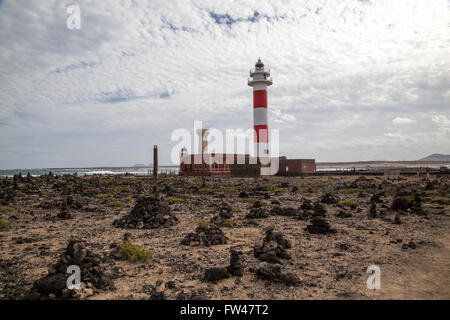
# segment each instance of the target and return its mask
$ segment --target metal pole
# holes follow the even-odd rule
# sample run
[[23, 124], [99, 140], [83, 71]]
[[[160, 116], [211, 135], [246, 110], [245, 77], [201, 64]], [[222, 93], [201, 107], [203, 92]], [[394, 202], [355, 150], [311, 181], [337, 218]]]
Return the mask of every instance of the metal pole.
[[158, 149], [157, 145], [154, 145], [153, 152], [153, 177], [155, 181], [157, 180], [158, 176]]

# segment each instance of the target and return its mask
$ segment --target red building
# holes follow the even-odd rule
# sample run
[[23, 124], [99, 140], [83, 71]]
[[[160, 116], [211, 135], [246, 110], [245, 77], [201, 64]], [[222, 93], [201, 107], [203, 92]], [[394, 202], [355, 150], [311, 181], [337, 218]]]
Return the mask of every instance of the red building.
[[[228, 176], [251, 177], [256, 177], [261, 175], [261, 167], [256, 162], [255, 158], [251, 158], [248, 154], [244, 155], [210, 154], [205, 154], [205, 159], [199, 154], [192, 155], [186, 154], [181, 157], [179, 174], [183, 176]], [[299, 175], [303, 173], [312, 173], [316, 172], [316, 165], [314, 159], [288, 159], [285, 157], [279, 157], [279, 169], [277, 175]]]

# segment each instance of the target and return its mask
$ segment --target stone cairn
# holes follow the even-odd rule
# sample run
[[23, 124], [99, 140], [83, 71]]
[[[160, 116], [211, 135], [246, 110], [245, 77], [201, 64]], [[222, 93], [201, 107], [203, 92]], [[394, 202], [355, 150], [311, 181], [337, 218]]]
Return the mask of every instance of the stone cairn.
[[282, 259], [291, 259], [291, 256], [287, 253], [286, 249], [291, 248], [291, 244], [289, 240], [284, 239], [283, 235], [279, 232], [273, 232], [274, 228], [275, 227], [271, 226], [266, 229], [266, 233], [265, 237], [261, 246], [256, 245], [254, 248], [254, 256], [259, 259], [271, 263], [275, 263], [282, 264]]
[[[83, 240], [70, 239], [65, 250], [61, 255], [60, 260], [52, 267], [50, 267], [47, 275], [35, 281], [31, 291], [25, 298], [28, 299], [53, 299], [57, 298], [68, 299], [82, 299], [95, 293], [93, 291], [104, 290], [113, 290], [114, 286], [109, 276], [105, 274], [105, 270], [101, 265], [101, 260], [100, 256], [95, 254], [90, 250], [86, 248], [86, 242]], [[72, 275], [67, 272], [68, 266], [75, 265], [79, 267], [81, 280], [80, 289], [71, 289], [67, 288], [67, 279]]]
[[222, 279], [230, 277], [231, 275], [239, 277], [243, 276], [244, 271], [244, 267], [241, 260], [241, 256], [243, 253], [231, 247], [230, 252], [230, 265], [227, 267], [213, 267], [205, 270], [204, 280], [209, 281], [215, 282]]
[[139, 229], [151, 229], [161, 227], [169, 227], [177, 224], [179, 219], [172, 213], [168, 204], [165, 200], [157, 196], [152, 196], [150, 197], [142, 197], [138, 199], [136, 204], [129, 214], [121, 218], [117, 219], [113, 222], [113, 225], [120, 228]]
[[73, 201], [71, 197], [69, 196], [64, 196], [61, 204], [60, 211], [57, 215], [58, 218], [63, 220], [72, 219], [73, 217], [71, 213], [69, 212], [69, 208], [68, 199]]
[[185, 237], [181, 242], [182, 245], [186, 245], [197, 246], [202, 245], [207, 246], [223, 244], [226, 244], [228, 239], [223, 232], [219, 226], [215, 224], [210, 224], [208, 225], [199, 225], [193, 233], [188, 233]]
[[243, 253], [232, 248], [230, 250], [230, 264], [227, 268], [227, 271], [231, 274], [235, 276], [239, 277], [243, 276], [244, 271], [244, 267], [242, 262], [241, 260], [241, 256]]
[[368, 217], [371, 218], [376, 218], [377, 216], [377, 211], [376, 202], [371, 202], [371, 208], [370, 206]]
[[232, 207], [228, 202], [224, 201], [223, 201], [220, 206], [219, 209], [219, 216], [224, 219], [231, 219], [233, 216]]
[[325, 193], [321, 198], [321, 202], [327, 204], [337, 204], [339, 200], [335, 196], [330, 193]]
[[307, 231], [310, 233], [315, 234], [320, 234], [335, 233], [336, 231], [337, 230], [331, 228], [329, 224], [323, 217], [319, 216], [313, 216], [311, 220], [310, 221], [311, 224], [307, 225], [305, 229]]
[[273, 215], [288, 216], [294, 217], [299, 215], [299, 211], [297, 209], [290, 207], [282, 207], [276, 206], [272, 208], [273, 209], [269, 212]]
[[258, 200], [259, 201], [254, 202], [253, 206], [250, 208], [250, 212], [246, 215], [246, 218], [251, 219], [267, 218], [269, 216], [267, 212], [263, 206], [262, 207], [262, 202]]
[[423, 208], [422, 204], [422, 200], [418, 194], [417, 193], [413, 193], [413, 201], [411, 207], [411, 209], [412, 213], [420, 215], [424, 215], [426, 214]]

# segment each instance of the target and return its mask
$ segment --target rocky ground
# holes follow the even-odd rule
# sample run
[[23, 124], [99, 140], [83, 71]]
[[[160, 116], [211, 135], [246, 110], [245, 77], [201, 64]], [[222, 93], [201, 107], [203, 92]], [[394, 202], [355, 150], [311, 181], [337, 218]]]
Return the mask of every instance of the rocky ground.
[[[426, 178], [410, 177], [366, 177], [362, 176], [235, 178], [160, 177], [156, 186], [151, 177], [126, 175], [81, 177], [75, 176], [51, 176], [0, 178], [0, 299], [46, 299], [65, 298], [88, 299], [392, 299], [450, 299], [450, 177], [445, 175]], [[124, 240], [152, 252], [150, 260], [133, 262], [116, 258], [117, 245]], [[63, 269], [75, 263], [81, 264], [82, 276], [82, 293], [73, 294], [60, 286], [68, 276]], [[367, 267], [378, 265], [381, 271], [381, 290], [367, 289]]]

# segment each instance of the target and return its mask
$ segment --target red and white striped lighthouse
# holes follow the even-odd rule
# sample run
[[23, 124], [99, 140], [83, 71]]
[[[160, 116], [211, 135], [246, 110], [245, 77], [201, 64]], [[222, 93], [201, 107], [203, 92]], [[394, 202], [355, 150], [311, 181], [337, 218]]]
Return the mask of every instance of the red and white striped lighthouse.
[[[256, 151], [261, 164], [261, 175], [269, 175], [270, 173], [270, 161], [268, 131], [268, 98], [267, 87], [272, 85], [272, 79], [270, 76], [270, 69], [265, 68], [264, 64], [259, 58], [253, 69], [250, 70], [250, 77], [248, 80], [248, 85], [253, 87], [253, 111]], [[269, 163], [266, 163], [268, 159]]]

